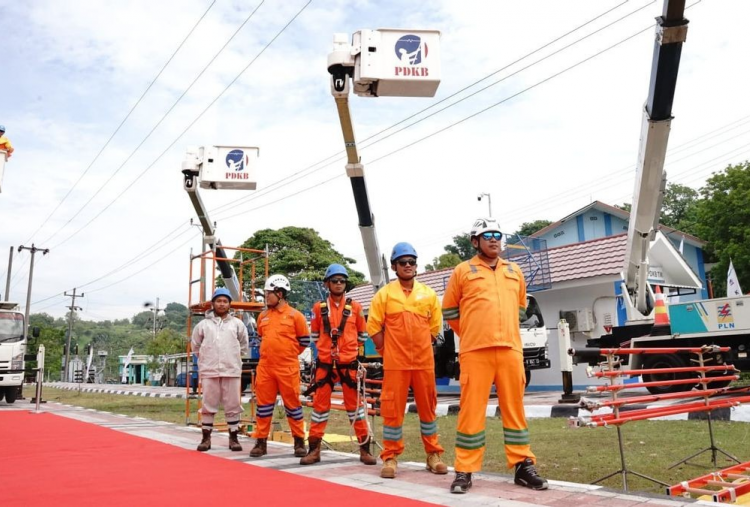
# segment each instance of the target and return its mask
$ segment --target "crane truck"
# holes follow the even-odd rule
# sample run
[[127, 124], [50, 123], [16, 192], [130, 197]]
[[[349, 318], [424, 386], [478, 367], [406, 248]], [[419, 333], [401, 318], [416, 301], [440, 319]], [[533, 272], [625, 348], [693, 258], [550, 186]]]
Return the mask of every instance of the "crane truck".
[[[654, 291], [648, 280], [649, 270], [649, 255], [655, 243], [666, 183], [664, 164], [672, 118], [672, 109], [682, 48], [686, 39], [688, 20], [684, 18], [685, 0], [665, 0], [661, 16], [657, 20], [648, 98], [644, 107], [635, 187], [627, 238], [627, 246], [622, 280], [616, 289], [620, 307], [624, 309], [625, 318], [607, 334], [587, 341], [587, 346], [595, 349], [603, 347], [610, 348], [631, 347], [635, 348], [694, 347], [714, 345], [731, 347], [731, 354], [717, 353], [711, 358], [715, 364], [730, 363], [740, 369], [750, 369], [748, 350], [750, 346], [750, 297], [726, 298], [669, 304], [670, 325], [654, 325]], [[623, 364], [633, 369], [675, 368], [690, 365], [690, 357], [677, 354], [649, 354], [622, 358]], [[655, 394], [693, 388], [692, 383], [677, 386], [651, 387], [650, 391]], [[594, 364], [599, 356], [592, 352], [576, 351], [574, 358]], [[685, 374], [665, 374], [644, 375], [644, 381], [668, 380]], [[717, 381], [710, 386], [728, 385], [730, 381]]]
[[[334, 34], [334, 50], [328, 56], [328, 71], [330, 75], [330, 89], [335, 101], [342, 130], [347, 157], [346, 172], [351, 184], [370, 277], [375, 293], [388, 282], [388, 264], [379, 247], [365, 179], [365, 170], [358, 152], [349, 103], [350, 89], [359, 96], [370, 97], [389, 96], [412, 97], [434, 97], [441, 79], [440, 54], [440, 32], [435, 30], [410, 30], [380, 29], [376, 30], [361, 30], [353, 34], [351, 44], [347, 34]], [[527, 318], [521, 327], [525, 363], [528, 381], [531, 369], [548, 368], [550, 364], [547, 352], [548, 334], [538, 305], [532, 296]], [[457, 358], [458, 340], [447, 333], [436, 352], [436, 376], [457, 378], [459, 371]], [[368, 356], [375, 357], [374, 346], [369, 341], [364, 351], [370, 350]]]
[[[0, 401], [4, 398], [7, 403], [12, 404], [20, 397], [25, 373], [25, 356], [28, 344], [28, 331], [25, 314], [21, 312], [18, 303], [0, 300]], [[39, 328], [34, 328], [31, 333], [34, 338], [39, 337]]]

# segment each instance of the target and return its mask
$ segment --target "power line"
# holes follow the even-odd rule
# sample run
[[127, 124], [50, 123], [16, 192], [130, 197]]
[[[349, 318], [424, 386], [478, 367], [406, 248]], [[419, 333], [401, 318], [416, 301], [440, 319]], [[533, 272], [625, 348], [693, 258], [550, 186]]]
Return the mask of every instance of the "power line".
[[25, 242], [29, 242], [44, 226], [71, 194], [99, 158], [104, 151], [150, 90], [180, 50], [217, 1], [213, 0], [209, 6], [181, 42], [154, 78], [146, 88], [139, 98], [119, 124], [115, 130], [99, 151], [94, 158], [50, 214], [44, 220]]
[[[610, 13], [626, 3], [625, 1], [568, 31], [562, 35], [548, 42], [499, 69], [494, 71], [440, 100], [416, 112], [388, 127], [364, 139], [359, 143], [363, 144], [423, 113], [456, 96], [497, 74], [524, 60]], [[271, 184], [260, 195], [254, 194], [250, 196], [242, 197], [218, 207], [214, 211], [218, 211], [227, 207], [232, 208], [242, 203], [254, 200], [268, 193], [280, 184], [292, 179], [301, 179], [336, 163], [346, 159], [342, 150], [335, 154], [325, 158]], [[646, 5], [626, 15], [598, 30], [529, 65], [510, 75], [460, 100], [455, 102], [424, 118], [384, 138], [361, 147], [361, 151], [385, 139], [441, 112], [460, 103], [464, 100], [484, 91], [502, 81], [534, 66], [548, 58], [563, 51], [606, 28], [610, 27], [651, 4]], [[294, 178], [322, 164], [326, 164], [299, 178]]]
[[[196, 83], [242, 29], [250, 20], [263, 4], [265, 0], [261, 0], [260, 4], [255, 8], [199, 73], [182, 93], [128, 156], [100, 187], [96, 190], [86, 203], [55, 232], [45, 241], [48, 241], [54, 237], [76, 218], [112, 180], [151, 136], [167, 117], [188, 93]], [[74, 236], [89, 224], [87, 225], [61, 242], [57, 244], [58, 247]]]
[[179, 135], [164, 151], [119, 194], [88, 222], [65, 239], [55, 246], [58, 247], [66, 242], [86, 228], [105, 212], [154, 166], [184, 135], [226, 92], [252, 65], [270, 46], [296, 19], [310, 4], [313, 0], [309, 0], [293, 17], [264, 47], [251, 61], [247, 66], [240, 71], [237, 75], [211, 102]]

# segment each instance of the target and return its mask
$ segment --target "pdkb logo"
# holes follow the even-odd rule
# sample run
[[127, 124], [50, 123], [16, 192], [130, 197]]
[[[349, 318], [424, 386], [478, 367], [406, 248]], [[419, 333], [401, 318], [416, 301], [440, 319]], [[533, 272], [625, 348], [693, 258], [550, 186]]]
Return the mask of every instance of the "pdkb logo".
[[231, 151], [227, 154], [225, 162], [229, 170], [239, 171], [243, 171], [248, 163], [248, 159], [247, 155], [245, 155], [243, 150], [236, 149]]
[[[426, 58], [428, 54], [428, 49], [426, 44], [422, 44], [421, 37], [414, 35], [404, 35], [395, 43], [395, 53], [400, 62], [405, 65], [418, 65], [422, 63], [422, 57]], [[424, 56], [422, 53], [424, 50]]]

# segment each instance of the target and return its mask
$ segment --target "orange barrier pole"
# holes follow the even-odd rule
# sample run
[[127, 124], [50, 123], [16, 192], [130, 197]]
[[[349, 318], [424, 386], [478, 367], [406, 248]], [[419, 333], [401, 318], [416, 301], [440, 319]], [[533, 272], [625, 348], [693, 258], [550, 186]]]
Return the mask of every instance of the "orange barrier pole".
[[729, 371], [734, 372], [740, 372], [732, 365], [718, 365], [720, 366], [685, 367], [665, 368], [661, 368], [634, 370], [625, 370], [603, 371], [593, 372], [590, 376], [601, 378], [608, 377], [635, 376], [649, 374], [676, 373], [685, 373], [696, 372], [694, 373], [721, 371], [725, 372]]
[[674, 380], [664, 381], [645, 382], [628, 384], [623, 384], [603, 386], [589, 386], [586, 391], [590, 392], [621, 391], [619, 390], [641, 387], [649, 387], [681, 385], [692, 384], [704, 384], [714, 382], [721, 382], [729, 380], [739, 380], [739, 375], [730, 375], [728, 376], [701, 378], [678, 379]]
[[[628, 422], [643, 420], [655, 417], [661, 417], [683, 413], [702, 412], [711, 411], [720, 408], [729, 408], [737, 406], [743, 401], [735, 398], [730, 400], [716, 400], [722, 402], [706, 406], [702, 405], [697, 407], [686, 409], [682, 406], [678, 406], [668, 410], [662, 410], [658, 412], [653, 412], [636, 416], [627, 415], [628, 412], [621, 413], [619, 418], [603, 421], [599, 421], [581, 422], [583, 426], [593, 427], [613, 425], [618, 426]], [[743, 397], [744, 401], [750, 401], [750, 397]]]
[[709, 389], [697, 392], [693, 391], [689, 391], [656, 395], [646, 395], [623, 399], [599, 401], [591, 400], [580, 400], [579, 407], [592, 411], [604, 407], [609, 407], [620, 406], [628, 404], [645, 403], [666, 400], [697, 397], [709, 397], [717, 394], [746, 392], [750, 390], [750, 386], [741, 388], [728, 388], [730, 387]]

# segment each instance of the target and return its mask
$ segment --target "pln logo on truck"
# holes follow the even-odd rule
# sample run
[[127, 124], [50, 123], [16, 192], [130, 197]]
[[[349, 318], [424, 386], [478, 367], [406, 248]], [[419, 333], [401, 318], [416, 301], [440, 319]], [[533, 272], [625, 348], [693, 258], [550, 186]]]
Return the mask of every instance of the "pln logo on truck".
[[735, 329], [735, 324], [730, 304], [727, 303], [717, 307], [718, 313], [718, 329]]
[[249, 156], [242, 150], [236, 149], [229, 152], [226, 157], [225, 161], [228, 171], [226, 174], [226, 179], [249, 179], [249, 175], [244, 171], [249, 161]]
[[395, 66], [395, 76], [400, 76], [404, 77], [408, 76], [425, 77], [429, 75], [429, 69], [425, 66], [421, 66], [423, 59], [426, 60], [428, 55], [428, 47], [426, 43], [423, 43], [420, 37], [416, 35], [404, 35], [397, 40], [394, 48], [395, 54], [401, 66]]

